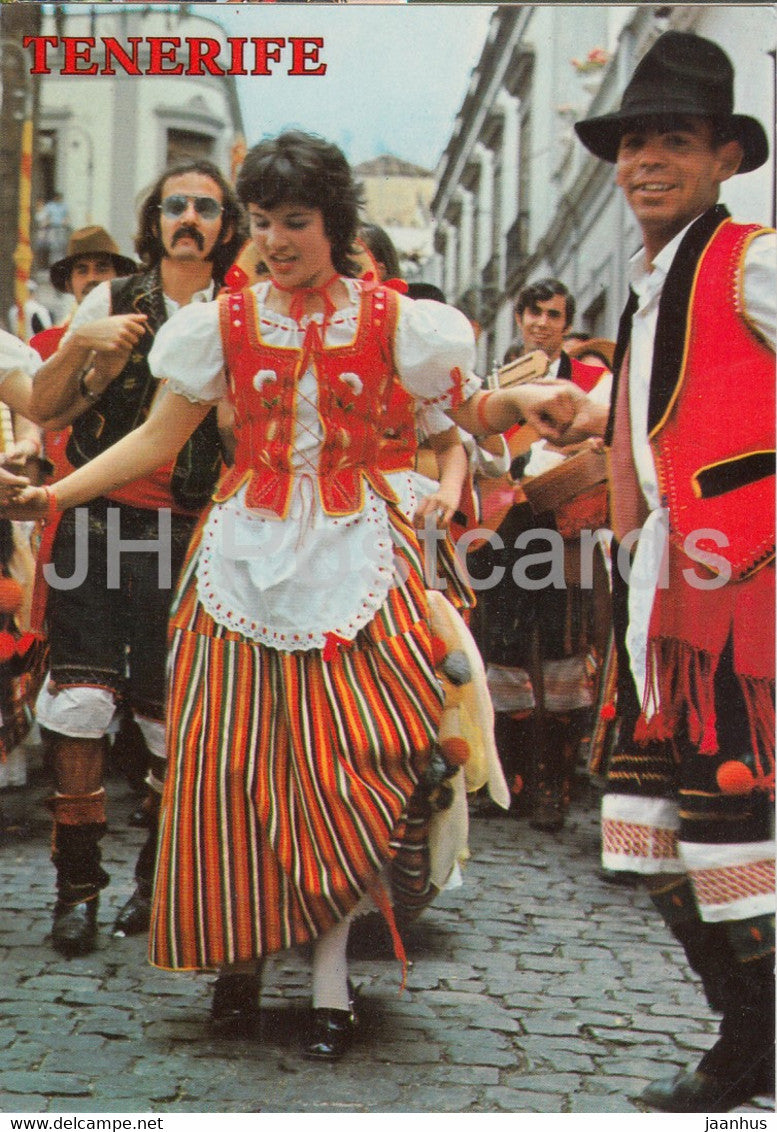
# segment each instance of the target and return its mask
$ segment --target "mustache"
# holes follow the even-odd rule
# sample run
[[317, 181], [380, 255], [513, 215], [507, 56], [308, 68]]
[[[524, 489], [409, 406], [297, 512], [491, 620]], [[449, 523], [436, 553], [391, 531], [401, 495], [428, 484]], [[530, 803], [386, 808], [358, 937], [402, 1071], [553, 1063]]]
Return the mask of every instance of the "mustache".
[[187, 237], [194, 239], [201, 251], [204, 247], [204, 238], [201, 232], [193, 225], [184, 225], [176, 231], [172, 238], [171, 244], [174, 245], [179, 239]]

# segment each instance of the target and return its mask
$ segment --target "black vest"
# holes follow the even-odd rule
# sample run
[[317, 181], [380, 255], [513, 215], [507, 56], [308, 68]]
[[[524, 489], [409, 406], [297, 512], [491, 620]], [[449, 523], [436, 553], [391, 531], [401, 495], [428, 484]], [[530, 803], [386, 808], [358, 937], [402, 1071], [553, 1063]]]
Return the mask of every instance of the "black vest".
[[[111, 314], [140, 313], [148, 315], [148, 331], [137, 344], [124, 368], [95, 403], [73, 421], [66, 455], [74, 467], [81, 467], [145, 421], [159, 383], [152, 375], [147, 360], [156, 331], [167, 319], [158, 268], [113, 280], [111, 284]], [[221, 470], [222, 454], [214, 407], [207, 415], [178, 454], [171, 477], [169, 489], [178, 507], [192, 511], [200, 510], [209, 500]]]

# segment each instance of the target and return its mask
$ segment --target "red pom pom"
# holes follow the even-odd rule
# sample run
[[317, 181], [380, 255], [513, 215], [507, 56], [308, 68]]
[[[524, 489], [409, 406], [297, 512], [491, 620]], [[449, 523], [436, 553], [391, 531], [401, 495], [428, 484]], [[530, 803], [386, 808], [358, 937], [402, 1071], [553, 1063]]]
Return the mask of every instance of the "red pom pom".
[[8, 577], [0, 576], [0, 613], [9, 614], [16, 613], [21, 607], [23, 600], [23, 590], [19, 582], [12, 578]]
[[517, 796], [524, 790], [524, 780], [520, 774], [515, 774], [512, 780], [511, 789], [512, 794]]
[[441, 744], [442, 753], [449, 765], [454, 766], [461, 766], [465, 764], [470, 756], [470, 748], [467, 741], [458, 737], [452, 737], [444, 740]]
[[735, 760], [724, 762], [718, 769], [716, 776], [717, 782], [722, 792], [729, 795], [748, 795], [755, 789], [755, 778], [750, 768], [744, 764]]
[[432, 636], [431, 641], [431, 649], [434, 667], [437, 667], [441, 664], [448, 651], [445, 641], [440, 636]]
[[5, 662], [9, 660], [15, 655], [16, 647], [16, 641], [12, 634], [8, 632], [0, 632], [0, 662]]
[[614, 719], [616, 714], [615, 704], [611, 703], [604, 704], [599, 713], [601, 721], [610, 721]]
[[21, 657], [25, 656], [35, 643], [38, 637], [35, 633], [27, 632], [20, 636], [16, 642], [15, 647], [16, 654]]

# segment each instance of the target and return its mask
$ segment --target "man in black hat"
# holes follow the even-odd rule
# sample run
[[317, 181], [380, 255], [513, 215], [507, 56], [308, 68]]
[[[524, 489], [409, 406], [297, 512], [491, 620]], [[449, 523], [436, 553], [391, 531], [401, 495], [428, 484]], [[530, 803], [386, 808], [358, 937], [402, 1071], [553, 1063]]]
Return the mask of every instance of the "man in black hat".
[[[156, 809], [164, 772], [164, 689], [167, 617], [172, 591], [194, 525], [215, 484], [222, 460], [215, 409], [195, 432], [172, 465], [89, 504], [85, 533], [76, 510], [64, 511], [53, 536], [48, 525], [46, 545], [58, 582], [51, 583], [46, 608], [51, 670], [35, 705], [38, 721], [52, 735], [55, 788], [50, 804], [54, 817], [53, 855], [57, 876], [57, 899], [53, 914], [52, 943], [63, 954], [87, 954], [96, 944], [99, 895], [110, 879], [101, 864], [100, 842], [107, 826], [103, 778], [106, 738], [118, 720], [132, 712], [149, 750], [148, 839], [135, 866], [136, 890], [117, 916], [114, 934], [129, 935], [147, 930], [156, 842]], [[144, 200], [135, 244], [143, 269], [94, 287], [80, 305], [59, 348], [34, 375], [33, 413], [44, 425], [67, 414], [72, 421], [66, 456], [78, 468], [143, 422], [158, 388], [146, 361], [157, 329], [182, 305], [212, 298], [246, 238], [245, 221], [234, 191], [215, 164], [188, 159], [164, 170]]]
[[662, 34], [638, 65], [616, 112], [577, 123], [576, 132], [591, 153], [616, 165], [616, 179], [639, 223], [645, 245], [631, 261], [631, 294], [621, 322], [614, 363], [615, 381], [609, 416], [584, 398], [568, 439], [585, 432], [603, 434], [610, 448], [612, 525], [616, 535], [613, 607], [619, 670], [620, 739], [610, 764], [602, 817], [603, 864], [644, 875], [653, 901], [698, 974], [712, 1009], [722, 1014], [719, 1039], [694, 1070], [648, 1086], [640, 1098], [647, 1106], [670, 1112], [725, 1112], [774, 1087], [774, 851], [771, 819], [774, 778], [774, 403], [777, 255], [774, 234], [754, 225], [735, 224], [718, 200], [721, 182], [761, 166], [769, 156], [766, 134], [757, 120], [733, 113], [733, 68], [719, 45], [694, 35], [672, 31]]

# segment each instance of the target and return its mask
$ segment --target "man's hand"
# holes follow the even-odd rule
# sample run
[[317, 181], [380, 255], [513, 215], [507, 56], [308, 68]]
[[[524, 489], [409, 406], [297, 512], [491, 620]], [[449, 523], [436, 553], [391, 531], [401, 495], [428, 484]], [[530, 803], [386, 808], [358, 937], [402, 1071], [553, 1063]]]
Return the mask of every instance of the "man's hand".
[[95, 393], [102, 393], [125, 367], [133, 350], [146, 331], [147, 315], [135, 314], [110, 316], [84, 325], [72, 333], [78, 345], [91, 350], [92, 369], [88, 387]]
[[[31, 486], [28, 478], [9, 471], [6, 467], [0, 466], [0, 508], [4, 508], [9, 504], [16, 501], [20, 497], [20, 493]], [[14, 516], [4, 515], [7, 519]]]
[[7, 469], [13, 468], [22, 469], [28, 460], [40, 455], [40, 442], [32, 438], [23, 438], [15, 441], [7, 446], [0, 454], [0, 467]]
[[522, 407], [527, 422], [544, 438], [554, 444], [564, 447], [577, 443], [593, 436], [603, 436], [608, 416], [608, 407], [596, 403], [587, 397], [579, 387], [570, 382], [564, 381], [556, 384], [546, 383], [535, 383], [521, 387]]
[[134, 314], [114, 315], [87, 323], [73, 331], [72, 336], [73, 341], [82, 347], [93, 351], [100, 355], [121, 351], [128, 355], [146, 331], [147, 316], [139, 313]]

